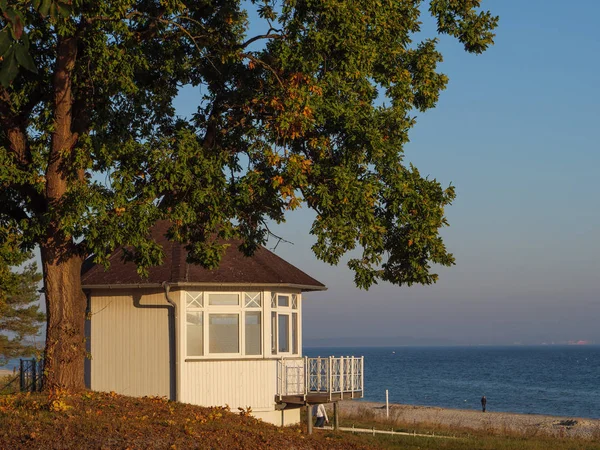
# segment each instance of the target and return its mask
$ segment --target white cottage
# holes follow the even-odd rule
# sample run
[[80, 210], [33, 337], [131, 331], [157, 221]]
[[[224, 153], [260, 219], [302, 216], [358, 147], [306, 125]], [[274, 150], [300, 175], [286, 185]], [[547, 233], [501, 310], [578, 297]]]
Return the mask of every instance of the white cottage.
[[260, 248], [252, 257], [246, 257], [239, 252], [235, 243], [229, 247], [218, 269], [211, 271], [186, 262], [186, 250], [182, 245], [168, 241], [165, 236], [169, 222], [159, 222], [152, 231], [154, 239], [163, 246], [165, 257], [163, 265], [151, 269], [147, 279], [139, 278], [134, 263], [122, 263], [122, 248], [113, 253], [109, 270], [94, 264], [84, 264], [82, 283], [88, 299], [87, 343], [91, 358], [86, 365], [86, 381], [89, 388], [98, 391], [110, 391], [133, 396], [164, 396], [178, 401], [206, 406], [229, 406], [233, 409], [250, 407], [255, 416], [271, 423], [285, 425], [300, 422], [300, 406], [363, 396], [363, 358], [346, 357], [302, 358], [302, 308], [304, 292], [326, 290], [324, 285], [264, 248]]

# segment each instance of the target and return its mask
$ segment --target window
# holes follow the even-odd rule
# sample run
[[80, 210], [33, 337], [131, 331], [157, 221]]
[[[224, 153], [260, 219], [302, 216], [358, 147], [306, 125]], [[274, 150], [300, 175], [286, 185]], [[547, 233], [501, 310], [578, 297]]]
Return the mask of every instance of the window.
[[261, 293], [259, 292], [248, 292], [244, 294], [244, 300], [245, 298], [244, 306], [248, 308], [259, 308], [262, 306], [261, 297]]
[[245, 313], [245, 355], [261, 355], [261, 312], [250, 311]]
[[289, 331], [290, 319], [289, 315], [285, 314], [278, 314], [278, 352], [282, 353], [286, 353], [290, 352], [289, 341]]
[[186, 310], [184, 315], [186, 318], [184, 343], [187, 357], [233, 357], [246, 355], [253, 357], [262, 355], [263, 343], [262, 309], [263, 303], [263, 297], [262, 292], [216, 292], [186, 291], [184, 295]]
[[271, 349], [273, 355], [280, 354], [289, 354], [298, 355], [300, 346], [299, 341], [299, 328], [300, 324], [298, 311], [300, 298], [298, 294], [284, 294], [271, 292]]
[[209, 314], [209, 353], [217, 354], [222, 353], [239, 353], [239, 314]]
[[273, 355], [277, 354], [277, 313], [272, 311], [271, 316], [271, 349]]
[[186, 316], [187, 317], [186, 324], [187, 348], [187, 354], [190, 356], [203, 356], [204, 352], [203, 325], [203, 312], [188, 312]]
[[298, 344], [298, 314], [293, 312], [292, 317], [292, 351], [295, 355], [299, 353]]
[[277, 300], [278, 307], [289, 307], [289, 296], [287, 295], [278, 295]]
[[203, 292], [188, 291], [187, 293], [186, 291], [186, 304], [188, 308], [202, 308], [203, 306]]
[[271, 294], [271, 308], [273, 308], [273, 309], [277, 307], [277, 294], [273, 292]]
[[239, 305], [239, 293], [209, 293], [209, 306], [220, 305], [230, 305], [235, 306]]

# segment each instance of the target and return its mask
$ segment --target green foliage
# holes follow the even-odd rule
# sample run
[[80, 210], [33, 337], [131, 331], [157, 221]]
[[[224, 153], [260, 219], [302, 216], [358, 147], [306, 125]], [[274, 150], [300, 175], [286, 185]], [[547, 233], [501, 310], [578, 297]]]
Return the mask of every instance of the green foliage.
[[38, 285], [41, 278], [35, 263], [27, 265], [21, 272], [15, 272], [12, 267], [20, 265], [30, 259], [32, 255], [20, 250], [17, 235], [13, 230], [1, 226], [0, 231], [0, 365], [15, 357], [35, 354], [36, 348], [30, 339], [38, 334], [45, 317], [43, 313], [39, 312], [39, 305], [35, 304], [39, 299]]
[[[435, 36], [414, 43], [421, 21], [420, 1], [318, 0], [252, 1], [265, 25], [264, 35], [248, 36], [248, 4], [237, 0], [180, 2], [119, 0], [104, 2], [47, 0], [2, 2], [0, 24], [2, 128], [0, 132], [0, 217], [20, 230], [25, 249], [47, 241], [52, 229], [73, 244], [70, 251], [108, 265], [109, 254], [119, 245], [129, 245], [128, 257], [136, 262], [142, 274], [161, 259], [161, 249], [147, 237], [149, 227], [158, 219], [171, 219], [170, 238], [189, 243], [190, 259], [211, 268], [218, 264], [224, 248], [218, 238], [240, 237], [247, 254], [267, 239], [269, 221], [283, 222], [286, 211], [307, 205], [318, 213], [310, 232], [317, 237], [313, 249], [319, 259], [335, 265], [345, 253], [358, 248], [358, 256], [349, 261], [357, 285], [365, 289], [380, 280], [403, 284], [435, 282], [432, 264], [451, 265], [454, 261], [438, 233], [447, 224], [443, 210], [454, 199], [454, 189], [420, 175], [416, 168], [403, 164], [403, 148], [415, 123], [414, 112], [434, 108], [449, 79], [436, 68], [442, 59]], [[437, 21], [439, 33], [455, 36], [469, 52], [480, 53], [492, 44], [497, 18], [480, 10], [479, 0], [430, 0], [430, 12]], [[191, 121], [177, 117], [172, 102], [182, 85], [194, 85], [204, 94]], [[70, 99], [67, 112], [58, 109], [63, 99]], [[21, 133], [26, 146], [18, 146]]]

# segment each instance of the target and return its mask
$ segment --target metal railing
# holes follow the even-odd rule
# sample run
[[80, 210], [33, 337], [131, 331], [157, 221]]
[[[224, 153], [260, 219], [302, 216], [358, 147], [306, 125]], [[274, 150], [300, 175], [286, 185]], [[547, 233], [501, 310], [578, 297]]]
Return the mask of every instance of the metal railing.
[[38, 360], [34, 358], [35, 359], [21, 359], [19, 372], [20, 388], [21, 391], [39, 392], [43, 389], [43, 372], [44, 368], [43, 359]]
[[331, 357], [322, 357], [298, 359], [282, 359], [278, 361], [277, 372], [277, 393], [280, 398], [285, 395], [301, 395], [305, 396], [309, 394], [328, 394], [331, 401], [333, 394], [339, 394], [340, 398], [354, 398], [361, 397], [364, 390], [364, 357], [345, 356], [339, 357], [329, 356]]

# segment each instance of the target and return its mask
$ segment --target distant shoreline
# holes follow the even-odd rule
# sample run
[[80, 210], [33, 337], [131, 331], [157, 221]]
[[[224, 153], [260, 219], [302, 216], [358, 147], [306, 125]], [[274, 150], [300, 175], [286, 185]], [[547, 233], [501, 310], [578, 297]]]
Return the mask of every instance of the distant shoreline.
[[498, 349], [509, 348], [576, 348], [580, 349], [585, 348], [596, 348], [600, 347], [599, 343], [579, 344], [570, 344], [566, 343], [554, 344], [453, 344], [431, 344], [427, 343], [421, 344], [416, 343], [400, 344], [368, 344], [363, 343], [354, 345], [345, 343], [341, 344], [329, 343], [312, 343], [310, 342], [303, 345], [303, 349], [320, 349], [324, 348], [329, 349], [358, 349], [362, 348], [377, 349], [416, 348], [496, 348]]

